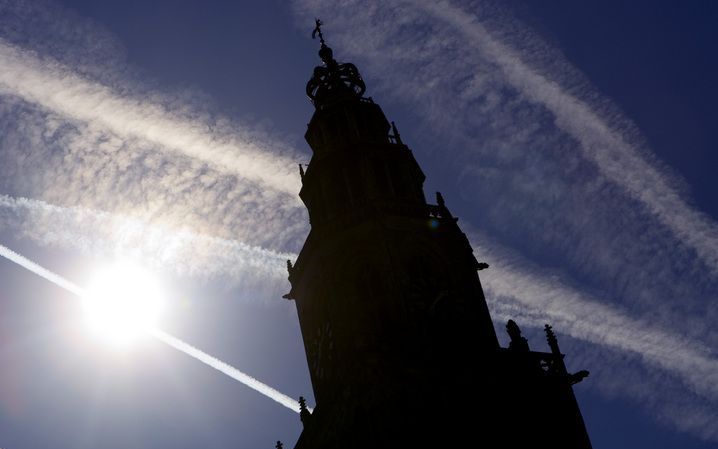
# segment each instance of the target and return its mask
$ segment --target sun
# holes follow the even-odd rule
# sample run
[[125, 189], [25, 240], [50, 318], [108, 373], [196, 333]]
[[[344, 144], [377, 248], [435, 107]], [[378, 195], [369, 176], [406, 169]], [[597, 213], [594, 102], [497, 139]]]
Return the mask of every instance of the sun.
[[157, 279], [137, 265], [127, 262], [120, 262], [97, 271], [91, 281], [83, 298], [83, 306], [87, 323], [92, 332], [117, 346], [123, 346], [147, 334], [147, 332], [156, 326], [164, 305], [164, 298], [161, 286]]

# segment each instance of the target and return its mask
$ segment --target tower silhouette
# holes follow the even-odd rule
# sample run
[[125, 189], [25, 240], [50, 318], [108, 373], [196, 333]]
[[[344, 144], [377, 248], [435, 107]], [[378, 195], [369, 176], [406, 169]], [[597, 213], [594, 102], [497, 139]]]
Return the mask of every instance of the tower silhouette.
[[510, 320], [506, 327], [511, 341], [508, 349], [499, 346], [477, 271], [489, 266], [476, 260], [468, 240], [438, 191], [435, 204], [427, 204], [423, 190], [424, 174], [397, 130], [370, 96], [364, 97], [366, 86], [354, 64], [337, 62], [323, 38], [319, 20], [312, 36], [319, 35], [321, 66], [316, 67], [306, 90], [316, 109], [304, 137], [314, 152], [308, 167], [299, 166], [303, 185], [299, 194], [308, 209], [311, 230], [295, 264], [287, 261], [291, 290], [284, 298], [295, 300], [316, 402], [314, 412], [308, 410], [302, 398], [300, 415], [304, 428], [295, 448], [440, 447], [545, 447], [583, 449], [591, 446], [572, 388], [589, 372], [568, 373], [551, 326], [545, 326], [550, 352], [531, 351], [517, 324]]

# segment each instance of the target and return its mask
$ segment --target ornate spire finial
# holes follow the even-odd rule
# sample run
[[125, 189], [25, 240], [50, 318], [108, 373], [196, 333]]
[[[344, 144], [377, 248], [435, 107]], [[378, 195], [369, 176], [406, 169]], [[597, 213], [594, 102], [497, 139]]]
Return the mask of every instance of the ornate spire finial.
[[306, 405], [306, 401], [304, 397], [300, 396], [299, 398], [300, 412], [300, 418], [302, 422], [305, 426], [308, 425], [309, 421], [311, 418], [311, 414], [308, 409]]
[[319, 55], [321, 59], [327, 67], [332, 67], [337, 66], [337, 62], [333, 59], [333, 52], [331, 48], [327, 46], [322, 33], [321, 27], [324, 23], [319, 19], [315, 19], [315, 27], [312, 33], [312, 38], [315, 39], [317, 35], [319, 36], [321, 47], [320, 45]]
[[553, 332], [552, 328], [549, 324], [545, 324], [544, 330], [546, 335], [547, 341], [552, 352], [557, 355], [561, 355], [557, 339], [554, 332]]
[[312, 38], [319, 36], [321, 45], [319, 55], [324, 65], [315, 68], [313, 76], [307, 84], [306, 91], [308, 95], [317, 108], [321, 108], [341, 99], [352, 98], [360, 98], [365, 91], [366, 87], [356, 67], [350, 63], [339, 64], [333, 57], [333, 51], [325, 42], [321, 28], [323, 22], [319, 19], [315, 19], [315, 27], [312, 33]]

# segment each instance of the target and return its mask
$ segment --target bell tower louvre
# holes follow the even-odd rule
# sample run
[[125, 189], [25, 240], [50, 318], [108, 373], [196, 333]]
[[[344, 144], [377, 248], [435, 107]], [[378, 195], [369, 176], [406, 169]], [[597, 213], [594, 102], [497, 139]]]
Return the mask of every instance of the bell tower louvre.
[[314, 154], [307, 168], [300, 166], [302, 185], [299, 195], [307, 208], [312, 228], [295, 263], [287, 262], [291, 289], [285, 298], [295, 300], [316, 403], [312, 413], [302, 404], [301, 417], [304, 427], [295, 449], [315, 448], [492, 447], [510, 448], [541, 447], [583, 449], [592, 447], [571, 386], [588, 376], [588, 371], [568, 372], [551, 326], [545, 328], [550, 352], [531, 351], [517, 324], [511, 319], [505, 327], [511, 340], [508, 349], [499, 346], [477, 271], [489, 266], [476, 260], [468, 240], [438, 191], [435, 204], [427, 204], [423, 190], [424, 175], [394, 123], [388, 121], [379, 105], [364, 95], [366, 87], [355, 64], [337, 62], [323, 37], [319, 19], [312, 37], [319, 36], [321, 65], [316, 67], [306, 89], [315, 109], [305, 136]]

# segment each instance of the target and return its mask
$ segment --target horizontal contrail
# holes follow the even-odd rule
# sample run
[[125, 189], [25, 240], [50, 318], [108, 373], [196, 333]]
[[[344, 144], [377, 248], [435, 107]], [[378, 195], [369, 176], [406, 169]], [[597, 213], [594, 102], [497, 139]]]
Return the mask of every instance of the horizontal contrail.
[[[238, 381], [299, 414], [300, 406], [297, 401], [253, 377], [210, 355], [158, 329], [150, 330], [151, 335], [166, 344], [196, 359]], [[0, 255], [41, 277], [80, 297], [84, 295], [85, 290], [70, 281], [30, 260], [14, 251], [0, 244]]]
[[0, 194], [0, 227], [14, 230], [19, 236], [28, 237], [43, 245], [79, 250], [85, 254], [93, 256], [138, 258], [151, 267], [169, 269], [177, 275], [209, 278], [222, 276], [245, 282], [286, 280], [286, 260], [296, 258], [295, 254], [278, 252], [238, 241], [219, 238], [182, 229], [178, 230], [121, 215], [84, 207], [63, 207], [39, 200]]

